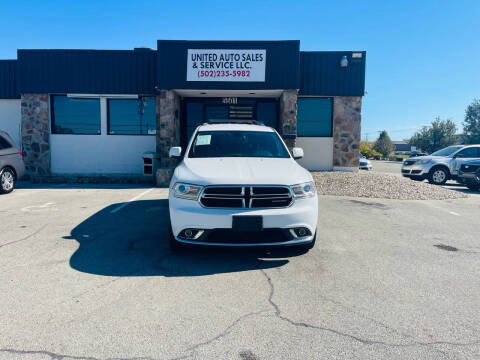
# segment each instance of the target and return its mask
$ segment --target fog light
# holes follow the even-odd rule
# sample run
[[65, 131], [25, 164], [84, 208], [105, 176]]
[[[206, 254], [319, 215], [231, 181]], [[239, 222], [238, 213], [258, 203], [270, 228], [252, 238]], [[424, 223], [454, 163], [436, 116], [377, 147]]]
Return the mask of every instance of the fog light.
[[298, 227], [296, 228], [290, 229], [291, 234], [296, 238], [300, 237], [304, 237], [312, 235], [309, 229], [305, 227]]
[[192, 229], [188, 228], [181, 231], [178, 236], [179, 238], [189, 240], [193, 240], [197, 239], [203, 234], [204, 230], [200, 229]]

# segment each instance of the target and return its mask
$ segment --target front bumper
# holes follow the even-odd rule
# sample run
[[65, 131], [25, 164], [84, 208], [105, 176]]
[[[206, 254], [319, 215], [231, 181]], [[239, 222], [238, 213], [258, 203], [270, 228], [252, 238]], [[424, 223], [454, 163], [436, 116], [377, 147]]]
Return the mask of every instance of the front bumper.
[[[253, 209], [233, 209], [207, 208], [203, 207], [196, 201], [177, 198], [170, 194], [169, 199], [169, 206], [172, 231], [176, 240], [181, 243], [201, 245], [242, 247], [249, 246], [284, 246], [310, 243], [314, 238], [316, 230], [318, 217], [318, 196], [308, 198], [295, 200], [289, 207], [283, 208]], [[308, 228], [311, 234], [307, 236], [297, 238], [285, 236], [284, 241], [268, 242], [257, 241], [236, 243], [227, 241], [223, 242], [220, 241], [212, 242], [207, 241], [206, 235], [194, 240], [188, 240], [179, 238], [178, 236], [182, 230], [190, 228], [205, 230], [205, 235], [212, 231], [224, 229], [228, 230], [232, 228], [232, 215], [258, 215], [263, 217], [263, 227], [265, 230], [270, 229], [279, 229], [287, 234], [291, 228], [304, 227]]]
[[426, 178], [428, 175], [430, 168], [430, 167], [423, 166], [420, 164], [415, 164], [411, 165], [402, 165], [401, 171], [403, 176], [405, 177], [409, 177]]
[[480, 172], [475, 172], [477, 173], [471, 172], [465, 172], [459, 171], [458, 180], [460, 182], [464, 184], [480, 184]]

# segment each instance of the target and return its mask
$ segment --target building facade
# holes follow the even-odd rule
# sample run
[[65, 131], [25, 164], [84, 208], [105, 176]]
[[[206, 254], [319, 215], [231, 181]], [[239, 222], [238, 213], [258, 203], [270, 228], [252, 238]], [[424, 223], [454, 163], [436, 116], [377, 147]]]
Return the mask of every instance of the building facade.
[[305, 157], [298, 162], [310, 170], [349, 170], [358, 168], [362, 98], [365, 85], [365, 51], [328, 51], [302, 52], [299, 41], [181, 41], [159, 40], [156, 49], [138, 48], [131, 50], [18, 50], [17, 60], [0, 60], [0, 128], [10, 133], [21, 144], [29, 177], [40, 179], [59, 176], [142, 176], [143, 172], [142, 154], [155, 151], [158, 157], [157, 184], [166, 185], [176, 164], [167, 156], [170, 146], [185, 146], [195, 127], [210, 120], [255, 120], [277, 129], [289, 147], [304, 147]]

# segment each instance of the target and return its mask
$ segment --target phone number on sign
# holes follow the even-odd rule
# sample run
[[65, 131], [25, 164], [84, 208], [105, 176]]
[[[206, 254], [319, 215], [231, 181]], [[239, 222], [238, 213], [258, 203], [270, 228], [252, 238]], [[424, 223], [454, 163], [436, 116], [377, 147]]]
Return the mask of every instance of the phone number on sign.
[[234, 71], [226, 70], [199, 70], [197, 73], [198, 78], [215, 78], [220, 77], [218, 78], [231, 77], [250, 77], [251, 72], [249, 71], [251, 70], [232, 70]]

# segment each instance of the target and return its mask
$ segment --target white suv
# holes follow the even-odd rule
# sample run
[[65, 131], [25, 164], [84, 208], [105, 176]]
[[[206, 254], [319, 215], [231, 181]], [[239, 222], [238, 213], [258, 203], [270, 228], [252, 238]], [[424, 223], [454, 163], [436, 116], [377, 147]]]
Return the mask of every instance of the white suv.
[[[311, 174], [294, 160], [303, 157], [303, 150], [297, 147], [292, 150], [293, 158], [278, 133], [273, 129], [264, 125], [225, 123], [220, 124], [204, 124], [196, 129], [179, 165], [175, 169], [169, 188], [169, 206], [171, 225], [170, 245], [174, 251], [181, 248], [183, 244], [191, 244], [215, 246], [268, 246], [301, 245], [309, 249], [313, 247], [315, 241], [318, 211], [318, 198]], [[173, 146], [170, 150], [170, 157], [182, 158], [182, 148]]]

